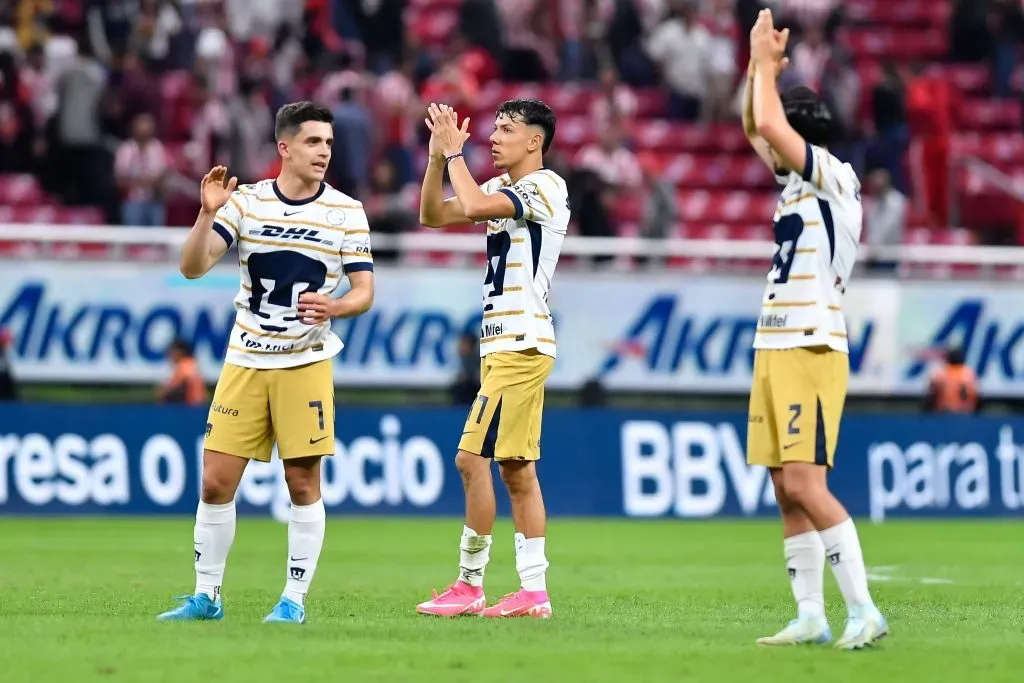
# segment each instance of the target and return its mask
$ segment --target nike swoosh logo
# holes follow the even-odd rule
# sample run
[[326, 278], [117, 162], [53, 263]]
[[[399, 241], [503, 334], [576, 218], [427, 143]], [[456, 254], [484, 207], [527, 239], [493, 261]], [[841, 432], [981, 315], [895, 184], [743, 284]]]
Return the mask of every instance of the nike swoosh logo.
[[787, 450], [799, 444], [799, 442], [794, 443], [788, 444], [783, 446], [783, 450]]
[[285, 211], [283, 215], [286, 217], [294, 215], [300, 213], [305, 210], [297, 210], [299, 211], [295, 211], [289, 212]]
[[315, 444], [327, 438], [326, 436], [316, 439], [312, 439], [314, 438], [310, 437], [309, 442], [310, 445]]
[[304, 561], [309, 559], [308, 557], [300, 558], [290, 557], [290, 561], [295, 562]]
[[500, 615], [503, 616], [509, 616], [515, 614], [519, 612], [519, 608], [514, 608], [516, 609], [508, 610], [501, 610]]

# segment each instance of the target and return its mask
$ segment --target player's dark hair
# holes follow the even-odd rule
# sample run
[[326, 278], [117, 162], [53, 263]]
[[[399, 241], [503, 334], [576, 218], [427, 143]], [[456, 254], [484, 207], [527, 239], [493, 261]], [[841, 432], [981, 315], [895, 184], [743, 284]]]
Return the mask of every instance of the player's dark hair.
[[804, 86], [796, 86], [781, 93], [781, 100], [787, 120], [794, 130], [809, 143], [815, 146], [826, 147], [838, 140], [840, 129], [838, 120], [833, 114], [827, 104], [812, 90]]
[[517, 99], [504, 102], [497, 110], [496, 116], [504, 115], [513, 120], [520, 120], [527, 125], [539, 126], [544, 131], [544, 139], [542, 147], [542, 154], [547, 154], [554, 138], [556, 129], [556, 116], [549, 106], [540, 100], [532, 99]]
[[275, 134], [277, 141], [286, 135], [293, 135], [298, 132], [302, 124], [309, 121], [329, 123], [333, 124], [334, 120], [333, 114], [328, 108], [306, 101], [285, 104], [277, 113], [275, 121]]
[[187, 357], [192, 357], [194, 353], [192, 346], [188, 341], [182, 338], [176, 338], [169, 346], [169, 350], [178, 352]]

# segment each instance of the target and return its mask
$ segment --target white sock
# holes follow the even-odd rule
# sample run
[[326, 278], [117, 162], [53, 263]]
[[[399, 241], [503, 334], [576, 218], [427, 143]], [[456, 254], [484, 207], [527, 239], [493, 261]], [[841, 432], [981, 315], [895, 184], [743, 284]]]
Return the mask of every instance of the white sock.
[[545, 573], [549, 565], [545, 556], [545, 537], [526, 538], [522, 533], [515, 533], [516, 564], [517, 570], [520, 576], [522, 589], [529, 591], [546, 591], [546, 582]]
[[798, 607], [799, 618], [821, 618], [824, 614], [823, 582], [824, 578], [825, 546], [820, 534], [815, 530], [784, 539], [784, 550], [787, 568], [791, 582], [792, 591]]
[[855, 525], [852, 519], [849, 518], [843, 522], [820, 533], [826, 549], [826, 555], [845, 601], [849, 609], [864, 606], [872, 606], [873, 602], [869, 591], [862, 551]]
[[205, 503], [200, 501], [198, 505], [194, 530], [194, 540], [196, 583], [195, 595], [204, 594], [215, 601], [220, 595], [227, 558], [234, 539], [236, 524], [236, 513], [234, 501], [218, 505]]
[[492, 535], [478, 535], [476, 531], [464, 525], [460, 543], [460, 565], [459, 580], [471, 586], [482, 588], [485, 568], [489, 560], [489, 553], [492, 540]]
[[326, 515], [324, 504], [321, 499], [309, 505], [299, 506], [292, 503], [288, 528], [288, 560], [284, 596], [300, 605], [304, 605], [309, 586], [314, 576], [325, 535]]

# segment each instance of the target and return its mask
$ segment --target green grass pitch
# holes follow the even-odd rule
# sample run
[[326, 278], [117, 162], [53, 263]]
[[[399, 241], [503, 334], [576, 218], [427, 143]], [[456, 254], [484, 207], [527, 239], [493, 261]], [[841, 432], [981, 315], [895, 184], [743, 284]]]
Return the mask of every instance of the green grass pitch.
[[[236, 683], [499, 681], [707, 681], [711, 683], [829, 681], [1020, 681], [1024, 661], [1024, 524], [1009, 522], [891, 522], [877, 527], [862, 521], [860, 530], [877, 600], [890, 620], [892, 635], [870, 651], [848, 653], [828, 648], [764, 649], [753, 639], [781, 628], [793, 613], [777, 522], [725, 522], [553, 520], [548, 531], [549, 587], [555, 613], [551, 621], [428, 618], [414, 613], [414, 605], [455, 577], [459, 520], [349, 518], [330, 516], [327, 540], [309, 599], [306, 626], [262, 625], [284, 584], [286, 528], [270, 520], [241, 518], [225, 578], [225, 621], [210, 623], [156, 623], [154, 616], [193, 588], [191, 519], [0, 519], [0, 681], [7, 683], [171, 682]], [[489, 603], [517, 587], [510, 526], [503, 520], [497, 528], [487, 579]], [[826, 592], [834, 635], [841, 633], [846, 612], [827, 568]]]

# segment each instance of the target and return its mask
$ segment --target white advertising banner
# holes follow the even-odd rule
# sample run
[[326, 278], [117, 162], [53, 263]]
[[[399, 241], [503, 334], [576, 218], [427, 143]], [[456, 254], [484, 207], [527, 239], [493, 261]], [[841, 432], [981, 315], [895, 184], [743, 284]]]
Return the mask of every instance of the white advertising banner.
[[[212, 380], [217, 377], [234, 317], [232, 301], [239, 283], [236, 270], [225, 264], [198, 280], [186, 280], [171, 266], [4, 262], [0, 268], [0, 324], [14, 335], [14, 372], [23, 381], [122, 382], [159, 382], [169, 371], [163, 354], [171, 340], [180, 336], [193, 344], [204, 376]], [[551, 296], [559, 354], [549, 387], [574, 388], [595, 377], [610, 388], [628, 391], [742, 393], [749, 389], [752, 364], [751, 347], [764, 280], [759, 278], [693, 277], [672, 273], [558, 273]], [[984, 394], [1024, 396], [1024, 312], [1015, 289], [991, 283], [905, 283], [892, 280], [859, 280], [848, 289], [846, 306], [851, 354], [851, 394], [920, 394], [931, 371], [921, 352], [955, 343], [963, 346], [981, 378]], [[377, 267], [374, 309], [359, 318], [335, 321], [334, 328], [346, 345], [335, 366], [338, 384], [355, 386], [446, 386], [456, 374], [458, 335], [479, 332], [482, 270]]]

